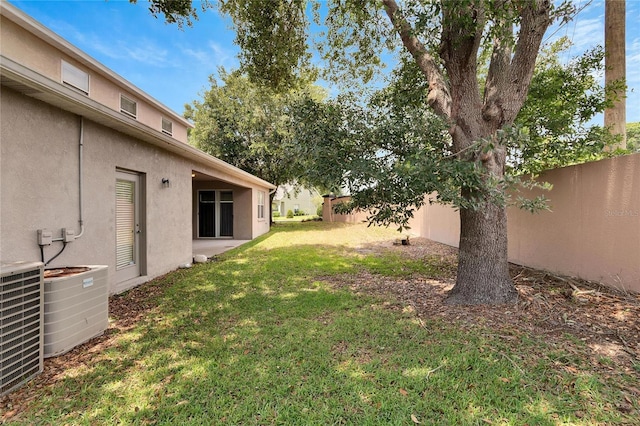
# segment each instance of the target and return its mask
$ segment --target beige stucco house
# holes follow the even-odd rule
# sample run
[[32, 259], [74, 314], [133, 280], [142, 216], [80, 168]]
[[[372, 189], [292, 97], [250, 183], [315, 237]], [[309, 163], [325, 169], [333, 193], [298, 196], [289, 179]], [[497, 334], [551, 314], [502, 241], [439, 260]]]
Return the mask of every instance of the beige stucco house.
[[269, 231], [268, 205], [269, 192], [275, 189], [273, 185], [198, 150], [186, 143], [190, 123], [10, 4], [2, 1], [0, 26], [1, 120], [0, 195], [0, 260], [4, 262], [49, 260], [64, 247], [64, 251], [49, 263], [50, 267], [96, 264], [108, 265], [109, 293], [120, 292], [192, 261], [192, 243], [194, 239], [252, 239]]
[[273, 197], [272, 204], [272, 211], [277, 213], [281, 216], [285, 216], [290, 209], [294, 214], [301, 212], [307, 215], [313, 215], [317, 214], [318, 208], [322, 202], [322, 196], [318, 193], [316, 189], [303, 187], [296, 190], [295, 186], [290, 184], [285, 184], [278, 187]]

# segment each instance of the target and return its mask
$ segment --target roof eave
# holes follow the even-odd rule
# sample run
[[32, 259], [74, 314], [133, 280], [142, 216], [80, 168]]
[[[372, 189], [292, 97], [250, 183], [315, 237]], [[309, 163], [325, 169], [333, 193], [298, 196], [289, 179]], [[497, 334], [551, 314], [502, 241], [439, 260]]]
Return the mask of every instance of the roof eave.
[[109, 127], [208, 167], [216, 168], [236, 178], [274, 190], [276, 186], [249, 173], [227, 163], [192, 146], [177, 140], [145, 125], [125, 115], [115, 111], [76, 91], [23, 66], [10, 59], [0, 55], [0, 75], [3, 85], [18, 91], [24, 94]]
[[0, 3], [0, 14], [21, 27], [27, 30], [85, 66], [91, 69], [120, 86], [159, 109], [168, 116], [181, 123], [189, 128], [193, 128], [193, 124], [182, 116], [128, 81], [66, 40], [14, 6], [4, 1]]

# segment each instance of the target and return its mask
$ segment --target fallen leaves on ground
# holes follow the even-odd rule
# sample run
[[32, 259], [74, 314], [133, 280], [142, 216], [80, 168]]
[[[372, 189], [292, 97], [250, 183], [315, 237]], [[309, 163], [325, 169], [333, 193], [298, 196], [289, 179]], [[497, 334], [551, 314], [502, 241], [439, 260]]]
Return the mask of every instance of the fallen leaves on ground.
[[[483, 326], [492, 330], [492, 336], [507, 340], [514, 340], [525, 334], [543, 337], [546, 342], [550, 342], [570, 352], [580, 352], [590, 359], [592, 367], [605, 377], [612, 378], [621, 372], [640, 379], [640, 294], [621, 291], [593, 282], [510, 264], [510, 272], [519, 293], [519, 301], [516, 305], [478, 306], [454, 306], [445, 304], [446, 295], [455, 283], [455, 276], [433, 279], [417, 277], [397, 279], [364, 272], [358, 274], [325, 278], [331, 285], [359, 292], [377, 295], [392, 295], [398, 304], [387, 303], [388, 308], [412, 309], [422, 321], [437, 318], [469, 328]], [[367, 253], [400, 252], [403, 257], [415, 259], [431, 259], [435, 256], [454, 265], [457, 261], [457, 249], [422, 238], [411, 239], [411, 246], [399, 246], [391, 244], [379, 244], [364, 246], [358, 249]], [[640, 395], [638, 387], [626, 386], [623, 390], [637, 399]], [[587, 353], [580, 349], [567, 336], [585, 342]]]

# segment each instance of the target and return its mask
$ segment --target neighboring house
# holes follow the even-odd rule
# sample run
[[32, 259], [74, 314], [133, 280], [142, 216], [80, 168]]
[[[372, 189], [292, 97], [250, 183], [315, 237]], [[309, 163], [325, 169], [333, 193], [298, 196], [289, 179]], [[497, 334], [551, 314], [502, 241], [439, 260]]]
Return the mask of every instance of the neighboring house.
[[[187, 134], [190, 123], [10, 4], [2, 1], [0, 29], [1, 120], [0, 195], [0, 259], [4, 262], [50, 260], [64, 247], [64, 251], [50, 263], [50, 267], [96, 264], [108, 265], [109, 293], [123, 291], [192, 261], [192, 240], [202, 238], [252, 239], [269, 231], [270, 222], [265, 205], [273, 185], [188, 145]], [[43, 245], [43, 257], [38, 243], [48, 243], [48, 239], [55, 240], [49, 245]], [[38, 240], [38, 230], [45, 233]]]
[[316, 215], [318, 207], [322, 204], [322, 197], [315, 189], [301, 188], [297, 191], [293, 185], [289, 184], [279, 186], [272, 201], [272, 212], [278, 212], [281, 216], [285, 216], [290, 209], [294, 214], [302, 212], [307, 215]]

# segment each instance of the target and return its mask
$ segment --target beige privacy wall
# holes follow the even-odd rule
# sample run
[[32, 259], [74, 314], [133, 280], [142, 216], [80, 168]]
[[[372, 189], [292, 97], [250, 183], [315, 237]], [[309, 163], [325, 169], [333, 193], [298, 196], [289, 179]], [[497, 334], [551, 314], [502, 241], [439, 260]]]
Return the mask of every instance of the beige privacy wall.
[[[554, 188], [550, 191], [534, 191], [523, 196], [545, 195], [549, 200], [550, 211], [543, 211], [535, 214], [513, 207], [508, 210], [509, 260], [515, 263], [600, 282], [616, 288], [640, 292], [640, 153], [585, 164], [557, 169], [546, 172], [538, 179], [551, 183]], [[458, 247], [459, 235], [459, 214], [451, 208], [439, 205], [426, 205], [417, 215], [412, 229], [424, 237]]]
[[351, 198], [347, 196], [334, 197], [328, 196], [324, 196], [323, 201], [323, 221], [343, 223], [360, 223], [366, 221], [368, 213], [364, 211], [358, 211], [351, 214], [339, 214], [334, 212], [334, 206], [340, 203], [348, 202]]
[[[590, 280], [598, 281], [616, 288], [640, 292], [640, 153], [585, 164], [552, 170], [543, 174], [539, 179], [553, 184], [552, 191], [535, 191], [518, 195], [533, 197], [542, 194], [548, 197], [550, 210], [533, 214], [515, 207], [508, 209], [509, 260], [515, 263]], [[427, 204], [419, 210], [411, 222], [411, 233], [453, 246], [459, 246], [459, 213], [449, 206]], [[331, 200], [325, 197], [324, 220], [344, 222], [359, 222], [367, 217], [362, 213], [348, 216], [332, 214], [330, 210]]]

